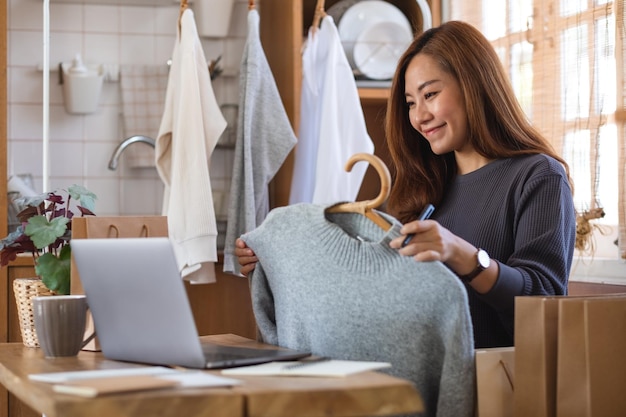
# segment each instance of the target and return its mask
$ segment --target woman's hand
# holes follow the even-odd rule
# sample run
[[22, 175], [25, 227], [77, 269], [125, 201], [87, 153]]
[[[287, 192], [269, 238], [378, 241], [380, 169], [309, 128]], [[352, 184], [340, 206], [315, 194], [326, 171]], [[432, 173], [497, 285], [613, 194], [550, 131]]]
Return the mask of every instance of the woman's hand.
[[[417, 220], [406, 224], [402, 227], [401, 232], [404, 236], [394, 239], [389, 243], [392, 248], [399, 249], [399, 253], [405, 256], [411, 256], [417, 261], [439, 261], [446, 262], [454, 256], [454, 252], [459, 238], [443, 227], [436, 220]], [[402, 244], [409, 233], [414, 235], [403, 249]]]
[[255, 254], [246, 244], [242, 239], [238, 238], [235, 243], [235, 250], [234, 252], [238, 259], [238, 263], [241, 265], [240, 272], [242, 275], [247, 276], [255, 267], [258, 260]]
[[[390, 243], [390, 247], [397, 249], [401, 255], [412, 256], [414, 260], [423, 262], [434, 261], [441, 261], [460, 276], [470, 273], [476, 266], [476, 254], [477, 250], [475, 246], [454, 234], [434, 220], [417, 220], [404, 225], [401, 230], [404, 235], [394, 239]], [[498, 276], [498, 267], [496, 262], [491, 262], [491, 266], [469, 284], [480, 293], [487, 293], [493, 286]], [[414, 235], [403, 249], [402, 244], [409, 233]]]

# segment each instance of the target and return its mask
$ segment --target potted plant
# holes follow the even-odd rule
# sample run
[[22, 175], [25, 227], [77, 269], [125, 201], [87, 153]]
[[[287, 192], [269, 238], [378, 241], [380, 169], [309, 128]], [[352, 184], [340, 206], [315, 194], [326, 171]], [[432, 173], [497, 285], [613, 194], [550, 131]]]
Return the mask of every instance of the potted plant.
[[70, 288], [70, 264], [71, 250], [69, 244], [71, 236], [71, 220], [74, 215], [70, 208], [72, 198], [78, 202], [77, 208], [80, 212], [81, 216], [92, 215], [96, 197], [92, 192], [79, 185], [73, 185], [67, 189], [67, 199], [53, 191], [33, 197], [22, 197], [16, 202], [25, 208], [17, 216], [21, 225], [0, 242], [0, 265], [5, 266], [21, 253], [31, 253], [34, 260], [36, 274], [43, 282], [48, 289], [58, 294], [69, 294]]
[[30, 253], [34, 261], [36, 279], [14, 280], [14, 289], [20, 317], [20, 327], [24, 344], [28, 346], [38, 346], [33, 324], [32, 297], [40, 295], [70, 294], [70, 280], [71, 248], [69, 244], [71, 237], [71, 220], [74, 214], [70, 208], [73, 199], [82, 216], [93, 214], [96, 196], [84, 187], [77, 185], [72, 185], [65, 190], [66, 198], [59, 192], [49, 192], [33, 197], [20, 197], [15, 202], [24, 208], [17, 214], [20, 224], [17, 229], [0, 241], [0, 266], [4, 267], [22, 253]]

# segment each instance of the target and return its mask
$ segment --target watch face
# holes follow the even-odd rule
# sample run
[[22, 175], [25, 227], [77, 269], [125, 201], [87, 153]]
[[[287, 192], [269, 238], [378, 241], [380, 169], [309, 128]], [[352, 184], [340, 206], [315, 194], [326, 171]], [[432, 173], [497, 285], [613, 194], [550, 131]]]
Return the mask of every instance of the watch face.
[[482, 250], [479, 250], [477, 254], [478, 262], [479, 265], [484, 269], [488, 268], [490, 265], [490, 258], [486, 251]]

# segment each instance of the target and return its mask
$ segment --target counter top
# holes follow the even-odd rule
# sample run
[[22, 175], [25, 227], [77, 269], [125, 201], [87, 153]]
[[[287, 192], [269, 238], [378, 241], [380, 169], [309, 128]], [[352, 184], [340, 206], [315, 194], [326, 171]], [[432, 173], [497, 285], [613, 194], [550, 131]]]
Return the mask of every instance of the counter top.
[[[79, 417], [87, 415], [94, 417], [122, 416], [131, 417], [157, 414], [161, 416], [262, 417], [285, 417], [362, 416], [407, 414], [423, 411], [423, 403], [414, 385], [408, 381], [377, 372], [366, 372], [343, 378], [308, 377], [236, 377], [244, 383], [230, 388], [162, 389], [132, 393], [106, 395], [90, 399], [55, 393], [50, 384], [30, 381], [27, 374], [36, 373], [135, 367], [140, 365], [108, 360], [97, 352], [81, 352], [75, 357], [46, 359], [39, 348], [28, 348], [20, 343], [0, 343], [0, 382], [10, 391], [36, 411], [51, 417]], [[253, 340], [230, 334], [203, 336], [215, 342], [227, 345], [275, 348], [268, 345], [262, 345]]]

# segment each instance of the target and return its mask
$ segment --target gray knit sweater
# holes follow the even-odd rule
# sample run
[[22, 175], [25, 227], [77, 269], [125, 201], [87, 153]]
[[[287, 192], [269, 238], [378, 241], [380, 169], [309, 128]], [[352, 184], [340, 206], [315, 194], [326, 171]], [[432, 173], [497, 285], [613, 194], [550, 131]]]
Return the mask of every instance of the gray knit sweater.
[[250, 279], [254, 313], [261, 336], [265, 342], [341, 359], [391, 362], [392, 366], [387, 373], [414, 381], [423, 398], [426, 409], [425, 416], [452, 417], [472, 416], [474, 412], [474, 361], [473, 336], [466, 291], [456, 276], [439, 262], [421, 263], [400, 255], [388, 246], [390, 240], [399, 235], [400, 223], [387, 216], [395, 224], [387, 233], [361, 214], [352, 213], [325, 214], [325, 207], [311, 204], [299, 204], [272, 210], [260, 227], [244, 235], [243, 239], [255, 252], [259, 261]]

